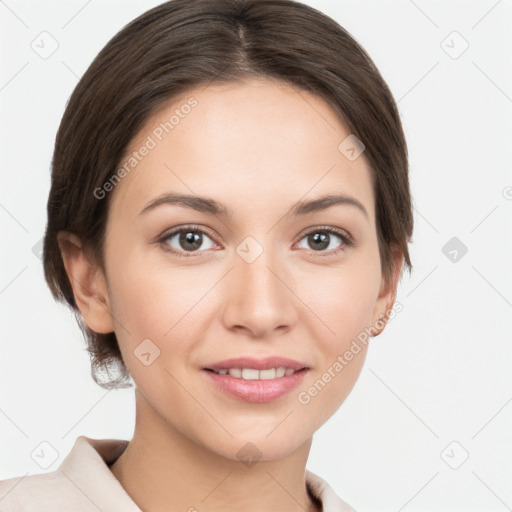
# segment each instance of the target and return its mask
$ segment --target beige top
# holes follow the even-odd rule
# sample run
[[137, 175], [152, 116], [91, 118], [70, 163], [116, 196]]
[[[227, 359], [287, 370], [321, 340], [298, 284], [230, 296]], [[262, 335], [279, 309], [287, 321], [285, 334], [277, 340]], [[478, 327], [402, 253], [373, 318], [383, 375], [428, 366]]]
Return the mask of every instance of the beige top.
[[[79, 436], [70, 452], [57, 469], [53, 472], [16, 477], [0, 481], [0, 512], [54, 512], [58, 511], [81, 512], [142, 512], [115, 477], [109, 468], [125, 450], [129, 441], [113, 439], [94, 439], [83, 436]], [[321, 501], [324, 512], [355, 512], [350, 506], [340, 499], [325, 481], [306, 469], [306, 482], [308, 491]]]

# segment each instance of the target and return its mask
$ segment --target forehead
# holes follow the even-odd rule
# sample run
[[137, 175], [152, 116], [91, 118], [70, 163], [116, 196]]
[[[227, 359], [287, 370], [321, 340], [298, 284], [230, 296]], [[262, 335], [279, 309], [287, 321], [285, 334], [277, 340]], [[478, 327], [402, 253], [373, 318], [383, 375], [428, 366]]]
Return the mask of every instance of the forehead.
[[329, 105], [318, 96], [281, 82], [264, 79], [243, 82], [196, 87], [165, 104], [145, 122], [143, 127], [130, 143], [125, 156], [119, 167], [131, 160], [132, 166], [125, 164], [125, 176], [113, 191], [112, 210], [118, 207], [131, 217], [137, 214], [151, 198], [169, 191], [215, 197], [219, 202], [232, 204], [234, 209], [258, 203], [261, 208], [282, 208], [305, 197], [313, 197], [328, 193], [346, 193], [357, 197], [372, 216], [374, 211], [370, 172], [363, 154], [351, 162], [338, 147], [351, 134]]

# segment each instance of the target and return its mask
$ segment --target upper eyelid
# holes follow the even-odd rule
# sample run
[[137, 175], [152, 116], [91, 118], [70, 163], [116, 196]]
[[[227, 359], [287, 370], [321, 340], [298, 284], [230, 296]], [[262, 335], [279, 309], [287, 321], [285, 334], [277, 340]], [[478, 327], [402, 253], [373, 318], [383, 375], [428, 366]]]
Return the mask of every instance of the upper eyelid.
[[308, 229], [302, 233], [302, 237], [303, 237], [311, 233], [325, 231], [340, 236], [346, 236], [349, 240], [353, 241], [352, 235], [346, 230], [342, 228], [336, 228], [332, 226], [324, 226], [320, 225]]
[[206, 234], [215, 241], [216, 237], [210, 229], [203, 226], [189, 225], [185, 225], [185, 226], [174, 228], [160, 236], [159, 239], [166, 239], [179, 233], [186, 230], [193, 231], [198, 231]]

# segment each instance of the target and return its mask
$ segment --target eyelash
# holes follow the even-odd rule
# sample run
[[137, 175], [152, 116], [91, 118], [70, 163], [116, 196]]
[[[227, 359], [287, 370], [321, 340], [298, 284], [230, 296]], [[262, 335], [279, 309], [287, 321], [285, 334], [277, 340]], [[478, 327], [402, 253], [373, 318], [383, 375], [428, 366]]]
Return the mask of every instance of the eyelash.
[[[178, 251], [169, 248], [169, 246], [166, 242], [175, 235], [182, 232], [199, 232], [208, 235], [215, 242], [215, 237], [209, 229], [195, 225], [186, 225], [176, 229], [175, 229], [158, 239], [157, 243], [161, 244], [165, 251], [177, 256], [187, 258], [196, 257], [196, 253], [202, 251], [193, 251], [188, 255], [182, 251]], [[355, 245], [355, 241], [346, 232], [327, 226], [320, 226], [305, 233], [299, 240], [299, 241], [313, 233], [327, 233], [336, 235], [341, 239], [342, 245], [337, 249], [327, 252], [327, 254], [320, 254], [324, 251], [311, 251], [321, 257], [330, 256], [337, 253], [345, 248], [349, 248]]]

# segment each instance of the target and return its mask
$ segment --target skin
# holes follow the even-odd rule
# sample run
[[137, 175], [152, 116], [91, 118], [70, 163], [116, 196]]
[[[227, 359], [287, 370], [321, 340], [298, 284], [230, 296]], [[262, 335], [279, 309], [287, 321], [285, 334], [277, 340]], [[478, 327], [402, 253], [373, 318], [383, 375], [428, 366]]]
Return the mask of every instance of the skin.
[[[100, 333], [115, 331], [125, 363], [136, 385], [136, 425], [134, 435], [125, 452], [110, 469], [140, 508], [149, 512], [186, 510], [307, 511], [319, 510], [306, 491], [305, 468], [314, 432], [341, 406], [359, 376], [366, 354], [366, 346], [307, 404], [299, 403], [298, 394], [311, 386], [349, 348], [354, 338], [393, 306], [403, 260], [398, 251], [393, 281], [386, 284], [382, 278], [375, 219], [375, 206], [368, 165], [363, 155], [350, 162], [337, 148], [350, 133], [323, 99], [281, 83], [266, 79], [192, 89], [154, 114], [134, 139], [127, 153], [140, 147], [151, 131], [194, 95], [199, 103], [112, 191], [107, 229], [104, 271], [89, 258], [76, 235], [60, 232], [59, 242], [80, 312], [89, 328]], [[307, 363], [310, 369], [301, 385], [274, 402], [258, 405], [227, 396], [211, 384], [202, 370], [209, 363], [243, 355], [259, 357], [279, 355]], [[163, 192], [172, 192], [211, 197], [231, 210], [232, 218], [223, 218], [174, 205], [163, 205], [139, 216], [146, 204]], [[329, 193], [342, 193], [358, 199], [369, 215], [346, 203], [300, 217], [287, 215], [294, 202], [313, 199]], [[202, 245], [192, 253], [179, 243], [179, 235], [159, 244], [158, 238], [175, 227], [190, 223], [211, 229], [216, 238], [204, 233]], [[356, 245], [347, 247], [336, 235], [331, 235], [329, 247], [318, 250], [307, 238], [308, 231], [328, 225], [349, 233]], [[264, 252], [250, 264], [235, 251], [248, 235], [256, 239]], [[160, 349], [160, 356], [146, 367], [133, 352], [144, 339], [149, 339]], [[262, 457], [248, 468], [236, 454], [248, 441], [257, 447]], [[165, 246], [194, 256], [184, 259], [165, 250]]]

